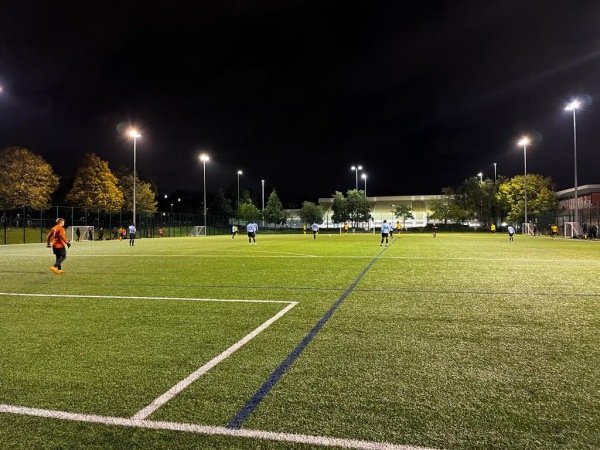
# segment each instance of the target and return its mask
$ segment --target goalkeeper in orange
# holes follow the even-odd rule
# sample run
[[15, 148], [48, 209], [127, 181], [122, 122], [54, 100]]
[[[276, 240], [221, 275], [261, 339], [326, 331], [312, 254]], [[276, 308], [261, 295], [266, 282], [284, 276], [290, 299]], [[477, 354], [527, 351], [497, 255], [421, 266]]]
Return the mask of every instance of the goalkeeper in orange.
[[64, 227], [64, 219], [58, 218], [56, 221], [56, 225], [50, 231], [47, 237], [47, 247], [52, 247], [56, 260], [54, 265], [50, 266], [50, 270], [56, 274], [61, 274], [65, 272], [62, 268], [62, 263], [67, 258], [66, 248], [70, 247], [71, 243], [67, 240]]

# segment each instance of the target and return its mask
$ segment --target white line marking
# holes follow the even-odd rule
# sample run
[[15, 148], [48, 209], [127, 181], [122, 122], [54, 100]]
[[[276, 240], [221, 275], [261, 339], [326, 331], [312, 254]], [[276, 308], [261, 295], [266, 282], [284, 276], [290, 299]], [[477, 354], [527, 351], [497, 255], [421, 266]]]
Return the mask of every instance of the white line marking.
[[0, 404], [0, 413], [6, 413], [97, 424], [138, 428], [187, 432], [208, 435], [215, 435], [258, 439], [283, 442], [295, 443], [363, 450], [436, 450], [432, 448], [377, 442], [301, 434], [283, 433], [259, 430], [245, 429], [231, 429], [223, 427], [159, 421], [139, 420], [124, 418], [74, 413], [63, 411], [50, 410]]
[[11, 296], [34, 297], [45, 297], [68, 298], [85, 298], [108, 299], [121, 299], [144, 300], [163, 300], [186, 301], [213, 302], [249, 303], [271, 303], [290, 304], [290, 301], [282, 300], [262, 300], [240, 299], [225, 299], [203, 298], [171, 297], [134, 296], [114, 296], [92, 295], [59, 294], [51, 294], [6, 293], [0, 292], [0, 296]]
[[134, 420], [141, 420], [146, 418], [162, 406], [219, 363], [230, 356], [236, 351], [271, 325], [299, 303], [297, 302], [290, 302], [285, 308], [262, 324], [257, 328], [217, 356], [208, 362], [160, 396], [151, 402], [150, 404], [139, 411], [131, 418]]

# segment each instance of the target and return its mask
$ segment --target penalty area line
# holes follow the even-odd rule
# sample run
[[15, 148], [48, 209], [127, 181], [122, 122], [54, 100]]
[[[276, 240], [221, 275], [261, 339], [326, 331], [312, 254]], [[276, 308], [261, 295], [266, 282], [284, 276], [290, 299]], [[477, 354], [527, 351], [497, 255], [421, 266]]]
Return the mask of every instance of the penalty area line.
[[61, 411], [0, 404], [0, 413], [29, 416], [53, 419], [113, 426], [184, 432], [207, 435], [257, 439], [273, 441], [294, 443], [362, 450], [436, 450], [432, 448], [359, 440], [300, 434], [286, 433], [247, 429], [234, 429], [225, 427], [161, 421], [139, 420], [124, 418], [76, 413]]
[[146, 418], [157, 410], [219, 363], [227, 358], [279, 319], [299, 303], [297, 302], [288, 302], [287, 306], [244, 337], [217, 356], [208, 362], [160, 396], [155, 399], [148, 405], [137, 412], [132, 418], [134, 420], [141, 420]]

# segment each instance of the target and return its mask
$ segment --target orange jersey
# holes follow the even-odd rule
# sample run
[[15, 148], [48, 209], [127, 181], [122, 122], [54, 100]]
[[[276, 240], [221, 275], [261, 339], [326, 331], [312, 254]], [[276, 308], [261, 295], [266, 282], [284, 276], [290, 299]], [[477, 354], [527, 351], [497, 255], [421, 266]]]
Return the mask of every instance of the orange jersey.
[[60, 225], [57, 225], [51, 229], [47, 237], [47, 245], [51, 245], [55, 248], [60, 248], [65, 247], [68, 241], [65, 232], [64, 227]]

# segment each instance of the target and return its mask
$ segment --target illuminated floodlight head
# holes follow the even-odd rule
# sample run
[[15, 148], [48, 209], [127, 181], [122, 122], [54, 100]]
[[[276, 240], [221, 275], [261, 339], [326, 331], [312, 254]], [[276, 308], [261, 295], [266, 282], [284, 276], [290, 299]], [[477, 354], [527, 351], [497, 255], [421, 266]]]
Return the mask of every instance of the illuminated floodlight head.
[[522, 146], [526, 146], [530, 144], [530, 139], [528, 137], [524, 136], [518, 143], [518, 145]]
[[367, 174], [363, 173], [361, 176], [362, 179], [367, 179]]
[[208, 155], [203, 153], [203, 154], [200, 155], [200, 160], [203, 162], [209, 161], [209, 157]]
[[135, 129], [130, 129], [128, 133], [128, 135], [132, 138], [136, 139], [141, 137], [141, 134]]
[[242, 170], [238, 170], [237, 173], [238, 175], [242, 175], [243, 174]]
[[3, 87], [1, 85], [0, 87], [0, 93], [4, 92], [3, 91]]
[[574, 111], [580, 108], [581, 106], [581, 102], [577, 99], [575, 99], [568, 104], [566, 105], [565, 110], [568, 111]]
[[482, 177], [483, 175], [482, 171], [481, 173], [480, 171], [477, 175], [478, 177]]

